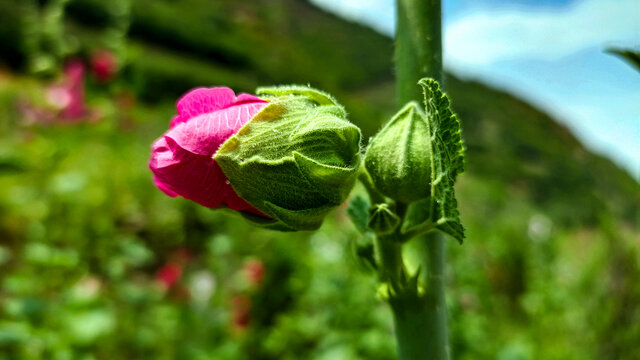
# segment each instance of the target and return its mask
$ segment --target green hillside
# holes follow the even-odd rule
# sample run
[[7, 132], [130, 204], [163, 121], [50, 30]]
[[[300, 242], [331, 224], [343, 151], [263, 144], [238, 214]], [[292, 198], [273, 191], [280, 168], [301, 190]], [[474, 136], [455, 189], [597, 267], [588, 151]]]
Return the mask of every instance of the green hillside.
[[590, 226], [597, 225], [599, 214], [606, 210], [616, 217], [637, 225], [640, 197], [639, 184], [627, 173], [605, 158], [589, 151], [571, 134], [569, 130], [541, 111], [510, 95], [475, 82], [464, 82], [451, 78], [448, 84], [449, 91], [455, 102], [455, 109], [463, 120], [464, 133], [468, 150], [468, 166], [471, 173], [493, 180], [500, 179], [505, 185], [525, 194], [528, 200], [548, 211], [551, 217], [573, 225]]
[[[362, 26], [344, 21], [301, 0], [255, 1], [242, 3], [189, 0], [181, 2], [179, 7], [172, 1], [137, 0], [133, 2], [131, 34], [137, 45], [132, 45], [132, 66], [138, 66], [145, 77], [143, 93], [152, 98], [182, 94], [187, 89], [205, 84], [225, 84], [244, 91], [251, 91], [260, 84], [283, 83], [308, 83], [337, 95], [352, 114], [352, 119], [370, 136], [394, 109], [392, 88], [389, 84], [392, 53], [392, 40]], [[469, 168], [472, 173], [518, 188], [530, 201], [550, 212], [552, 217], [573, 224], [596, 224], [603, 207], [629, 223], [636, 221], [640, 195], [637, 182], [611, 162], [588, 151], [569, 132], [544, 113], [509, 95], [478, 83], [459, 81], [451, 76], [446, 86], [453, 96], [455, 109], [462, 117], [469, 154]], [[71, 3], [71, 17], [84, 24], [99, 24], [105, 11], [100, 0], [77, 0]], [[194, 66], [180, 66], [184, 55], [189, 55]], [[181, 51], [182, 57], [172, 56], [174, 50]]]
[[[393, 110], [391, 79], [392, 40], [365, 27], [344, 21], [315, 7], [304, 0], [251, 1], [240, 3], [220, 1], [188, 0], [177, 3], [170, 1], [137, 0], [132, 2], [129, 51], [130, 71], [136, 74], [131, 80], [143, 97], [154, 100], [175, 98], [191, 88], [205, 84], [223, 84], [249, 93], [259, 85], [281, 83], [307, 83], [337, 95], [352, 113], [352, 119], [370, 136]], [[601, 202], [631, 223], [638, 198], [637, 183], [605, 159], [589, 153], [567, 130], [555, 124], [549, 116], [504, 93], [490, 89], [481, 84], [459, 81], [452, 77], [447, 85], [454, 98], [456, 109], [463, 119], [466, 139], [471, 157], [478, 156], [478, 161], [470, 161], [472, 171], [478, 171], [489, 177], [500, 177], [506, 183], [520, 182], [536, 203], [572, 207], [581, 211], [571, 215], [561, 208], [557, 215], [572, 221], [584, 220], [595, 223]], [[108, 3], [101, 0], [74, 0], [69, 4], [70, 32], [81, 38], [107, 28], [113, 19]], [[10, 18], [16, 23], [14, 6]], [[99, 42], [90, 44], [88, 48], [101, 46]]]
[[[335, 94], [351, 112], [351, 119], [363, 128], [365, 135], [372, 135], [394, 109], [391, 76], [392, 41], [368, 28], [344, 21], [301, 0], [256, 1], [239, 3], [219, 1], [187, 0], [178, 3], [167, 1], [136, 0], [132, 2], [128, 64], [124, 74], [139, 94], [149, 100], [173, 99], [191, 88], [204, 85], [224, 84], [240, 91], [250, 92], [259, 85], [281, 83], [307, 83]], [[554, 217], [573, 224], [596, 224], [602, 207], [631, 224], [637, 219], [638, 185], [629, 175], [604, 158], [589, 152], [568, 131], [542, 112], [507, 94], [478, 83], [462, 81], [450, 76], [446, 87], [453, 96], [455, 109], [462, 117], [469, 156], [469, 168], [472, 173], [516, 188], [534, 203], [551, 212]], [[115, 18], [108, 3], [100, 0], [74, 0], [69, 5], [67, 31], [82, 41], [85, 51], [105, 45], [95, 35], [108, 28]], [[15, 41], [4, 41], [8, 49], [16, 42], [19, 7], [4, 5], [7, 9], [4, 36]], [[8, 51], [8, 60], [23, 57], [20, 46], [13, 46], [14, 52]]]
[[[154, 45], [160, 53], [164, 50], [177, 51], [209, 64], [213, 63], [233, 73], [242, 73], [261, 83], [303, 82], [327, 89], [355, 89], [390, 75], [391, 61], [385, 54], [391, 51], [391, 40], [360, 26], [337, 20], [335, 16], [321, 11], [304, 1], [297, 0], [251, 1], [241, 3], [218, 1], [186, 0], [177, 5], [171, 1], [137, 0], [132, 3], [132, 19], [129, 36], [138, 41]], [[105, 25], [104, 15], [107, 11], [105, 2], [98, 0], [78, 0], [71, 3], [70, 14], [74, 20], [86, 26]], [[241, 84], [236, 80], [238, 86], [251, 90], [253, 83]]]
[[[125, 60], [117, 80], [105, 85], [87, 78], [87, 99], [94, 119], [80, 124], [31, 124], [24, 104], [41, 105], [52, 74], [28, 74], [29, 45], [33, 6], [55, 0], [0, 0], [0, 157], [0, 359], [253, 359], [387, 360], [395, 357], [390, 314], [376, 294], [375, 279], [354, 255], [364, 242], [341, 209], [330, 216], [318, 233], [280, 233], [258, 229], [226, 211], [210, 211], [183, 199], [168, 198], [154, 187], [148, 167], [150, 144], [167, 129], [178, 96], [196, 86], [228, 85], [238, 91], [252, 92], [258, 85], [305, 82], [334, 94], [368, 138], [393, 114], [392, 40], [365, 27], [345, 21], [302, 0], [133, 0], [128, 36], [113, 43], [110, 31], [123, 17], [115, 10], [122, 0], [70, 0], [64, 22], [64, 37], [76, 56], [84, 57], [101, 47], [120, 49]], [[463, 246], [449, 241], [447, 275], [453, 358], [467, 360], [599, 359], [634, 360], [640, 351], [640, 251], [638, 247], [640, 184], [608, 159], [590, 152], [566, 129], [543, 112], [503, 91], [448, 75], [445, 86], [461, 119], [467, 152], [466, 172], [459, 178], [457, 194], [468, 237]], [[181, 278], [168, 290], [158, 285], [158, 274], [163, 265], [181, 263]], [[245, 276], [244, 265], [257, 259], [265, 265], [263, 284], [253, 287]], [[237, 330], [237, 297], [249, 297], [248, 328]], [[209, 280], [213, 290], [204, 298], [198, 285]]]

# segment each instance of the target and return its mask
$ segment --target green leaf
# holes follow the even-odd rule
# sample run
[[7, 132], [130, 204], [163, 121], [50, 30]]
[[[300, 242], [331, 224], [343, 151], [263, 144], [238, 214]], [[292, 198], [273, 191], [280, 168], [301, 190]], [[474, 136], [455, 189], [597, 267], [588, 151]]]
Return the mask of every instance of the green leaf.
[[454, 185], [458, 174], [464, 172], [464, 150], [461, 133], [461, 126], [457, 117], [453, 114], [448, 97], [441, 91], [437, 82], [432, 79], [426, 78], [419, 81], [419, 85], [423, 87], [425, 102], [425, 114], [429, 128], [429, 135], [432, 158], [431, 181], [431, 219], [438, 229], [448, 234], [462, 242], [464, 238], [464, 229], [461, 223], [454, 190]]
[[610, 48], [605, 51], [617, 56], [626, 61], [633, 66], [636, 70], [640, 71], [640, 51], [635, 51], [628, 49]]
[[370, 203], [362, 196], [358, 195], [353, 198], [350, 202], [348, 209], [346, 210], [347, 214], [350, 218], [356, 227], [360, 232], [364, 234], [368, 231], [369, 211]]
[[420, 229], [428, 230], [434, 227], [431, 217], [432, 205], [430, 197], [429, 198], [414, 202], [409, 205], [402, 224], [401, 231], [402, 233], [406, 233], [418, 231]]
[[378, 268], [378, 265], [376, 260], [374, 243], [375, 235], [371, 232], [367, 232], [360, 237], [356, 239], [352, 240], [352, 245], [354, 253], [356, 260], [364, 269], [369, 270], [374, 270]]

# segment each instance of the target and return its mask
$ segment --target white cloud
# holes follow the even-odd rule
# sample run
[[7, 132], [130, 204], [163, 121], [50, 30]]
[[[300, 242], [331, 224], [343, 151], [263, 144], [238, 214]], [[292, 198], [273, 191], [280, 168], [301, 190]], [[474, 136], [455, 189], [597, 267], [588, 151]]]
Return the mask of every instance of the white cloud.
[[[582, 0], [570, 6], [510, 6], [508, 1], [500, 1], [500, 6], [487, 6], [486, 1], [467, 2], [454, 13], [448, 12], [445, 5], [444, 58], [447, 69], [460, 76], [475, 78], [505, 89], [536, 105], [570, 127], [586, 145], [615, 159], [640, 180], [640, 148], [636, 145], [640, 139], [640, 110], [635, 100], [640, 94], [640, 83], [636, 81], [638, 74], [627, 65], [609, 55], [603, 54], [601, 49], [607, 45], [636, 46], [640, 45], [640, 0]], [[394, 0], [310, 0], [316, 4], [349, 19], [367, 24], [386, 34], [393, 35], [395, 16]]]
[[621, 42], [627, 44], [640, 43], [640, 0], [587, 0], [562, 10], [547, 7], [542, 11], [478, 11], [453, 21], [447, 26], [445, 34], [446, 54], [446, 61], [451, 64], [485, 64], [497, 61], [524, 57], [551, 60], [568, 55], [589, 47]]
[[586, 144], [600, 153], [608, 155], [619, 165], [625, 168], [635, 179], [640, 180], [640, 148], [637, 144], [640, 140], [640, 108], [637, 104], [640, 97], [640, 91], [616, 98], [609, 98], [609, 103], [603, 106], [596, 101], [587, 102], [583, 101], [568, 102], [559, 110], [563, 113], [558, 115], [567, 118], [574, 118], [580, 120], [569, 124], [572, 129]]
[[319, 6], [327, 9], [345, 18], [358, 22], [366, 24], [379, 31], [386, 34], [392, 34], [394, 30], [395, 16], [395, 4], [393, 0], [311, 0], [311, 2]]
[[628, 66], [601, 51], [606, 45], [636, 46], [640, 45], [640, 0], [584, 0], [566, 8], [542, 7], [533, 11], [518, 9], [503, 10], [478, 8], [449, 22], [445, 28], [444, 41], [444, 61], [448, 69], [461, 76], [479, 79], [506, 89], [538, 106], [572, 129], [576, 136], [590, 148], [609, 156], [625, 167], [635, 178], [640, 179], [640, 149], [637, 144], [640, 139], [640, 108], [636, 99], [640, 96], [640, 83], [629, 80], [637, 78], [638, 74]]

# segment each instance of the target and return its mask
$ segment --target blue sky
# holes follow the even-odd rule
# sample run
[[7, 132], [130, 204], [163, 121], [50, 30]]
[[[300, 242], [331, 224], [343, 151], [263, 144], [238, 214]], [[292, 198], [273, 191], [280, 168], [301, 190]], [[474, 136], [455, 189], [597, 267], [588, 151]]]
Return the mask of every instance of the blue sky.
[[[640, 49], [640, 1], [636, 0], [443, 0], [444, 46], [445, 68], [460, 77], [479, 80], [510, 91], [545, 111], [564, 124], [589, 148], [612, 159], [631, 173], [636, 179], [640, 179], [640, 74], [621, 60], [602, 51], [609, 46], [619, 46]], [[395, 23], [394, 0], [311, 0], [316, 4], [350, 19], [364, 23], [392, 36]]]

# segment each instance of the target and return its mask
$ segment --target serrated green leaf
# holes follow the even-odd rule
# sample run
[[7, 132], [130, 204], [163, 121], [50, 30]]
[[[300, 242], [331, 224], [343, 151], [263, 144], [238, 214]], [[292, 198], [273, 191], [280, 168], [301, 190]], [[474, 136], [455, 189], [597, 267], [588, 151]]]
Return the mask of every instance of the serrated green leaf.
[[353, 198], [350, 202], [348, 209], [346, 210], [347, 214], [350, 218], [358, 230], [363, 234], [367, 232], [368, 228], [367, 224], [369, 219], [369, 211], [370, 203], [363, 197], [358, 195]]
[[425, 99], [425, 114], [429, 128], [432, 159], [431, 184], [431, 219], [438, 229], [448, 234], [462, 242], [464, 238], [464, 229], [461, 224], [454, 190], [454, 186], [457, 175], [464, 171], [463, 161], [464, 157], [464, 150], [461, 133], [461, 126], [457, 117], [453, 114], [448, 97], [441, 91], [437, 82], [433, 79], [425, 78], [418, 82], [423, 88]]
[[450, 107], [450, 102], [446, 94], [441, 91], [438, 83], [434, 79], [424, 78], [418, 82], [423, 88], [425, 100], [425, 111], [427, 120], [430, 127], [432, 139], [432, 143], [437, 145], [438, 156], [443, 158], [443, 163], [449, 176], [455, 181], [458, 174], [464, 172], [464, 149], [461, 132], [461, 125], [459, 120]]
[[378, 266], [375, 255], [374, 239], [375, 235], [371, 231], [363, 234], [360, 238], [352, 240], [352, 244], [354, 253], [356, 260], [364, 269], [369, 270], [374, 270], [378, 268]]

